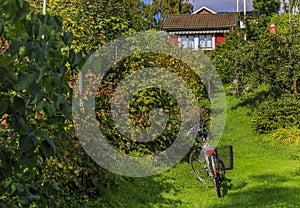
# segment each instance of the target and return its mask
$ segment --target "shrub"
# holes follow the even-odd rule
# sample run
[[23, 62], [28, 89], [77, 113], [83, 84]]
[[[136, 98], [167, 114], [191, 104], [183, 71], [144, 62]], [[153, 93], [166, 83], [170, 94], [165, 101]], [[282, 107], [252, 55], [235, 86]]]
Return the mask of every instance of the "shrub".
[[279, 128], [275, 130], [268, 134], [267, 138], [264, 140], [272, 143], [289, 144], [299, 143], [300, 139], [300, 130], [299, 128], [295, 126], [290, 126], [292, 127], [283, 128]]
[[255, 117], [252, 122], [252, 126], [255, 131], [261, 133], [270, 132], [277, 129], [281, 128], [285, 128], [293, 126], [299, 127], [300, 123], [300, 101], [298, 96], [292, 95], [284, 95], [276, 100], [270, 100], [262, 103], [257, 109], [255, 113]]

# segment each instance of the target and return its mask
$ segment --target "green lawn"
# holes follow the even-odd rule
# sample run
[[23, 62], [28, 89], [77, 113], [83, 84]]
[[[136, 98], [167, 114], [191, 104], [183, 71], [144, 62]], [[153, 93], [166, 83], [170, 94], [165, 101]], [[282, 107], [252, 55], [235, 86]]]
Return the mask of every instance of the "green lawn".
[[165, 172], [155, 176], [143, 178], [132, 178], [118, 184], [107, 191], [107, 195], [104, 197], [109, 199], [105, 207], [122, 207], [126, 208], [137, 207], [155, 207], [159, 208], [172, 207], [210, 208], [223, 207], [227, 208], [244, 207], [300, 207], [300, 160], [291, 155], [300, 156], [300, 145], [273, 145], [262, 142], [264, 136], [258, 135], [251, 131], [250, 124], [251, 118], [249, 114], [250, 108], [239, 106], [239, 100], [234, 97], [227, 97], [227, 103], [228, 109], [226, 125], [220, 144], [229, 144], [233, 145], [234, 151], [234, 170], [226, 172], [227, 177], [231, 180], [231, 189], [221, 198], [217, 198], [213, 188], [204, 188], [194, 177], [190, 171], [186, 158], [171, 169]]

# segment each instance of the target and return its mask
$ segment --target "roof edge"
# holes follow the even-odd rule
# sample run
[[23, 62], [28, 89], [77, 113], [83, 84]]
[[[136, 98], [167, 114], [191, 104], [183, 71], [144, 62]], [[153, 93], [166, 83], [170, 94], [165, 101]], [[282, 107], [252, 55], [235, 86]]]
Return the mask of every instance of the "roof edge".
[[196, 14], [200, 12], [200, 11], [205, 9], [206, 10], [212, 13], [213, 14], [217, 14], [217, 12], [211, 9], [204, 5], [204, 6], [201, 7], [192, 13], [192, 14]]

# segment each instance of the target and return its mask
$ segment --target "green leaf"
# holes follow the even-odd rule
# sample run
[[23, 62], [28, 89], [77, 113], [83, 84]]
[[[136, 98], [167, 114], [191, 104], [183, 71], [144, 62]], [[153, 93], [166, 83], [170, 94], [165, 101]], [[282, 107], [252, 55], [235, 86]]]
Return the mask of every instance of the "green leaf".
[[9, 74], [12, 74], [13, 70], [13, 62], [10, 58], [10, 57], [2, 55], [1, 57], [0, 55], [0, 58], [1, 68], [5, 69]]
[[77, 66], [80, 62], [82, 59], [82, 55], [81, 53], [77, 53], [72, 49], [69, 54], [69, 62], [71, 66], [71, 68], [73, 68]]
[[16, 97], [14, 100], [13, 104], [14, 106], [15, 112], [19, 113], [21, 115], [25, 114], [26, 109], [26, 105], [23, 98], [19, 97]]
[[49, 31], [48, 31], [46, 26], [44, 25], [40, 25], [38, 33], [37, 39], [40, 39], [38, 40], [42, 39], [42, 36], [44, 36], [44, 40], [45, 38], [46, 40], [49, 35]]
[[57, 17], [46, 16], [47, 25], [53, 28], [56, 33], [60, 32], [62, 31], [62, 27], [63, 23], [61, 18]]
[[7, 111], [8, 105], [8, 100], [4, 98], [5, 99], [2, 98], [0, 102], [0, 116], [1, 116]]
[[41, 198], [39, 194], [34, 194], [30, 193], [28, 194], [29, 196], [30, 201], [40, 201]]
[[51, 138], [47, 136], [46, 138], [45, 136], [45, 141], [50, 145], [54, 154], [56, 154], [57, 151], [56, 146]]
[[34, 146], [33, 139], [34, 139], [32, 136], [28, 135], [22, 135], [19, 140], [19, 145], [20, 151], [21, 153], [25, 153], [35, 148]]
[[27, 205], [29, 202], [29, 200], [25, 197], [19, 197], [18, 200], [22, 205]]
[[20, 9], [18, 9], [17, 14], [18, 20], [23, 20], [26, 16], [29, 10], [29, 4], [28, 2], [24, 2], [23, 0], [19, 0], [19, 1], [23, 1], [22, 5], [22, 8]]
[[17, 3], [20, 8], [23, 8], [24, 2], [24, 0], [16, 0]]
[[11, 193], [9, 194], [13, 194], [16, 190], [16, 187], [13, 183], [11, 186]]
[[30, 21], [26, 20], [25, 20], [23, 24], [24, 24], [25, 31], [26, 31], [30, 39], [33, 39], [33, 30], [32, 23]]
[[63, 41], [65, 45], [70, 46], [72, 42], [74, 37], [72, 32], [64, 32], [63, 37]]
[[11, 43], [9, 49], [12, 53], [16, 53], [19, 52], [20, 47], [24, 46], [23, 45], [23, 42], [19, 41], [15, 41]]
[[50, 145], [46, 142], [44, 142], [46, 141], [42, 142], [41, 146], [40, 146], [42, 153], [44, 156], [44, 157], [48, 158], [53, 155], [53, 152]]
[[40, 80], [45, 76], [45, 72], [46, 68], [44, 65], [42, 67], [38, 66], [37, 65], [37, 69], [39, 72], [39, 76], [37, 80], [37, 83], [41, 81]]
[[57, 109], [61, 104], [63, 104], [65, 100], [63, 95], [57, 94], [55, 97], [55, 105]]
[[31, 85], [35, 78], [35, 74], [33, 73], [31, 73], [31, 74], [24, 70], [23, 70], [18, 73], [18, 83], [19, 85], [21, 90], [24, 89], [28, 89], [30, 85]]
[[40, 131], [38, 131], [37, 135], [43, 139], [43, 140], [40, 147], [41, 147], [41, 150], [43, 154], [46, 158], [48, 158], [52, 155], [55, 155], [57, 151], [56, 146], [52, 139], [48, 136], [46, 132]]
[[34, 95], [36, 95], [40, 92], [42, 88], [41, 88], [40, 84], [36, 83], [37, 82], [32, 82], [30, 86], [29, 87], [30, 92]]

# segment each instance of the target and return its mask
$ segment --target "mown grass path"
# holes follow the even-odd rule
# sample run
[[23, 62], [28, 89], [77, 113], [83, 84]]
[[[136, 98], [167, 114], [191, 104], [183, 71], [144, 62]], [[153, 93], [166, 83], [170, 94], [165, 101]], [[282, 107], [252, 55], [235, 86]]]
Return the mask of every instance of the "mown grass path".
[[216, 198], [213, 188], [205, 188], [195, 179], [190, 171], [186, 158], [168, 171], [155, 176], [143, 178], [133, 178], [120, 183], [115, 187], [109, 190], [106, 196], [108, 200], [106, 207], [122, 207], [127, 208], [136, 207], [145, 208], [152, 207], [163, 208], [167, 207], [174, 208], [178, 207], [189, 208], [211, 208], [222, 207], [226, 208], [245, 207], [272, 207], [276, 208], [281, 207], [300, 207], [300, 160], [296, 160], [298, 155], [300, 159], [300, 145], [272, 145], [262, 142], [264, 135], [258, 135], [251, 131], [251, 124], [250, 109], [239, 105], [239, 100], [234, 97], [227, 97], [227, 120], [223, 135], [220, 144], [231, 144], [234, 148], [234, 170], [226, 172], [226, 175], [231, 181], [232, 186], [222, 198]]

